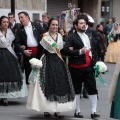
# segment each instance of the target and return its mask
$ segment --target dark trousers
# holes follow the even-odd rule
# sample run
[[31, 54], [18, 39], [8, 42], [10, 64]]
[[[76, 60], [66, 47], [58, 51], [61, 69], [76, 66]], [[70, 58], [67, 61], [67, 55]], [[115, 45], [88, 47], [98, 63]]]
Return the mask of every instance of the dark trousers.
[[24, 65], [25, 72], [26, 80], [26, 84], [29, 84], [28, 80], [29, 78], [29, 76], [31, 72], [31, 63], [30, 65], [29, 60], [37, 56], [35, 55], [33, 55], [29, 57], [25, 56], [24, 57], [24, 63], [23, 61]]
[[75, 94], [80, 94], [81, 92], [82, 86], [83, 81], [87, 89], [89, 95], [99, 94], [98, 93], [98, 92], [96, 88], [96, 82], [94, 76], [94, 72], [93, 67], [89, 66], [91, 67], [77, 68], [69, 67], [73, 83], [74, 88], [75, 90]]

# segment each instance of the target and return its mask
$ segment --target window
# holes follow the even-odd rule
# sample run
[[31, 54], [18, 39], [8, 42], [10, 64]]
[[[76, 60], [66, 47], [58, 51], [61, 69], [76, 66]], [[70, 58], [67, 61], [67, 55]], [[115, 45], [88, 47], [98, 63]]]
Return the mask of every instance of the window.
[[40, 14], [38, 13], [33, 13], [33, 21], [37, 20], [35, 19], [40, 20]]
[[111, 0], [101, 0], [101, 20], [105, 22], [107, 19], [111, 18], [111, 13], [112, 9], [111, 4]]

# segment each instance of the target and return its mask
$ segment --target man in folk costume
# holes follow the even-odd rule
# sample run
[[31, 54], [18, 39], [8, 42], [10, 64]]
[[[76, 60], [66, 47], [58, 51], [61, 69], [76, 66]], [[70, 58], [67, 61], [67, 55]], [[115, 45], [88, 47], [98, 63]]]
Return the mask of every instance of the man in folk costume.
[[80, 95], [83, 81], [87, 89], [91, 106], [91, 118], [95, 118], [100, 117], [99, 113], [96, 112], [97, 104], [97, 96], [98, 92], [96, 88], [96, 83], [94, 75], [94, 71], [93, 66], [95, 65], [97, 58], [97, 53], [95, 47], [94, 40], [92, 36], [92, 34], [87, 35], [85, 34], [86, 28], [87, 22], [88, 24], [88, 19], [87, 19], [82, 15], [80, 15], [76, 20], [76, 25], [75, 23], [76, 30], [77, 31], [72, 34], [71, 34], [66, 42], [65, 46], [64, 47], [64, 54], [70, 56], [69, 63], [69, 67], [71, 75], [73, 81], [73, 85], [75, 90], [76, 98], [76, 110], [74, 116], [78, 118], [83, 118], [83, 114], [81, 113], [80, 104]]
[[[40, 59], [41, 55], [43, 54], [43, 50], [42, 45], [41, 47], [39, 43], [41, 39], [41, 34], [43, 33], [43, 29], [39, 23], [34, 23], [30, 21], [30, 18], [27, 12], [21, 12], [19, 13], [18, 14], [18, 15], [20, 22], [22, 25], [20, 28], [18, 28], [16, 35], [15, 43], [17, 48], [23, 53], [24, 59], [24, 63], [23, 63], [25, 68], [26, 80], [26, 84], [29, 84], [28, 79], [29, 75], [31, 71], [31, 67], [29, 61], [30, 59], [34, 57]], [[25, 49], [24, 49], [19, 46], [24, 45], [25, 47]]]
[[[99, 47], [99, 40], [100, 42], [99, 37], [97, 31], [93, 29], [94, 23], [95, 22], [93, 18], [88, 14], [87, 13], [83, 13], [83, 16], [87, 19], [88, 23], [87, 22], [85, 34], [87, 34], [89, 37], [89, 33], [91, 36], [91, 33], [94, 40], [95, 44], [97, 46], [96, 49], [98, 55], [99, 52], [100, 51], [98, 45]], [[83, 97], [86, 98], [88, 97], [88, 94], [86, 86], [84, 84], [83, 89]], [[78, 15], [78, 17], [79, 17], [79, 16]]]

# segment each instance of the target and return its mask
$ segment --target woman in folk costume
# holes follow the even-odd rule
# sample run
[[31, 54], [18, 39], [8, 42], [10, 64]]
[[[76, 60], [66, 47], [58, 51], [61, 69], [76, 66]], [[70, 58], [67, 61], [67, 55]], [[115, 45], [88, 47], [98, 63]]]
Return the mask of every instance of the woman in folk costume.
[[115, 71], [113, 77], [110, 87], [109, 92], [109, 101], [111, 104], [111, 106], [110, 117], [115, 119], [119, 119], [120, 120], [120, 89], [119, 91], [120, 87], [120, 55], [119, 55], [116, 65]]
[[18, 62], [16, 55], [11, 46], [12, 43], [15, 38], [14, 34], [12, 33], [11, 29], [8, 28], [9, 22], [8, 18], [6, 16], [2, 16], [0, 19], [0, 95], [1, 101], [3, 104], [3, 105], [7, 106], [8, 104], [7, 98], [13, 98], [24, 97], [26, 96], [25, 89], [25, 85], [23, 85], [24, 81], [23, 80], [23, 76], [19, 65]]
[[105, 62], [107, 62], [116, 63], [118, 56], [120, 52], [120, 39], [119, 41], [120, 35], [120, 30], [119, 23], [115, 23], [114, 22], [113, 27], [111, 31], [107, 37], [108, 37], [109, 43], [105, 57]]
[[32, 109], [39, 111], [45, 112], [44, 115], [46, 117], [50, 117], [50, 114], [47, 112], [55, 112], [55, 114], [54, 114], [56, 118], [62, 118], [65, 116], [60, 115], [60, 112], [66, 111], [70, 111], [75, 109], [75, 95], [73, 87], [71, 78], [70, 73], [65, 63], [62, 58], [60, 51], [61, 50], [63, 49], [63, 41], [62, 37], [58, 32], [57, 34], [58, 28], [58, 20], [54, 18], [51, 18], [49, 21], [48, 25], [49, 31], [44, 34], [42, 39], [40, 43], [43, 46], [45, 55], [43, 56], [42, 61], [43, 65], [41, 69], [40, 70], [40, 74], [37, 79], [35, 76], [30, 75], [29, 80], [32, 81], [34, 80], [32, 79], [36, 79], [36, 81], [32, 83], [30, 82], [29, 92], [27, 104], [27, 108]]

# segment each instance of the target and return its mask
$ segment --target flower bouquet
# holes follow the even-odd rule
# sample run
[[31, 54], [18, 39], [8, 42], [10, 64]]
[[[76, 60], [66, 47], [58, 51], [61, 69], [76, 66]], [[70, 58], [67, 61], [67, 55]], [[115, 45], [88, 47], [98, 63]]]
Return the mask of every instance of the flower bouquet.
[[29, 60], [30, 64], [31, 64], [32, 68], [37, 68], [38, 69], [42, 67], [42, 61], [35, 58], [31, 58], [33, 59]]
[[107, 70], [107, 67], [104, 62], [100, 61], [96, 63], [94, 67], [95, 71], [95, 77], [98, 77], [100, 81], [101, 81], [103, 85], [107, 85], [101, 76], [101, 72], [103, 74], [105, 74]]
[[29, 76], [29, 82], [32, 83], [30, 82], [34, 83], [39, 77], [40, 69], [42, 66], [43, 65], [41, 60], [35, 59], [37, 58], [31, 58], [33, 59], [29, 60], [30, 64], [31, 64], [32, 70]]

